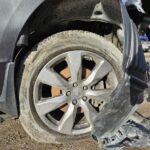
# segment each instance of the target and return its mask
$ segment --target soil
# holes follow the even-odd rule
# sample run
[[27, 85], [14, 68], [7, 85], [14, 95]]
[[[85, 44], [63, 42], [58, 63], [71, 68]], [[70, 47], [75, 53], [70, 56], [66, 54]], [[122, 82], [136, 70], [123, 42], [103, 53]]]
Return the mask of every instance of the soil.
[[49, 144], [45, 144], [37, 143], [31, 140], [30, 138], [25, 132], [20, 124], [19, 120], [9, 120], [7, 121], [6, 121], [0, 125], [0, 149], [3, 150], [40, 150], [98, 150], [98, 146], [96, 142], [95, 142], [91, 139], [83, 141], [71, 143], [61, 144], [62, 145]]
[[[19, 120], [8, 120], [1, 124], [0, 125], [0, 150], [100, 150], [97, 143], [94, 140], [90, 139], [78, 142], [62, 144], [58, 145], [52, 144], [46, 144], [36, 143], [36, 142], [31, 140], [31, 139], [25, 132], [20, 124]], [[139, 150], [137, 149], [124, 149], [127, 150]], [[150, 150], [150, 148], [146, 149], [141, 149], [144, 150]]]

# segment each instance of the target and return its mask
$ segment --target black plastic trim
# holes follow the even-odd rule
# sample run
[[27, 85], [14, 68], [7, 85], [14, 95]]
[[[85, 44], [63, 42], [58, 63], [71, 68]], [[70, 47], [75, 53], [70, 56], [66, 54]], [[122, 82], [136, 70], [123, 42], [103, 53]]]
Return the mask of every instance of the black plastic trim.
[[11, 63], [7, 64], [5, 76], [3, 89], [2, 94], [0, 98], [0, 110], [5, 113], [8, 114], [12, 115], [14, 117], [18, 117], [17, 105], [15, 92], [14, 85], [14, 63]]

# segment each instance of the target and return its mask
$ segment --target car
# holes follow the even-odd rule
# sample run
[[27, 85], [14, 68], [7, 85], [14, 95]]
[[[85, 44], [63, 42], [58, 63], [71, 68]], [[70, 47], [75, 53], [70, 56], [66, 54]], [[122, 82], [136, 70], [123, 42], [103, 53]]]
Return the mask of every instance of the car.
[[[99, 131], [102, 135], [106, 134], [108, 131], [117, 129], [120, 124], [125, 121], [131, 112], [134, 112], [135, 108], [140, 96], [147, 87], [147, 83], [145, 79], [147, 68], [140, 41], [138, 40], [138, 33], [135, 25], [130, 19], [126, 9], [122, 2], [110, 0], [84, 0], [75, 0], [10, 0], [8, 1], [0, 1], [0, 99], [0, 111], [9, 115], [13, 118], [19, 118], [21, 123], [25, 130], [32, 138], [38, 142], [47, 143], [60, 143], [68, 141], [84, 139], [89, 137], [94, 126], [93, 121], [97, 116], [102, 117], [102, 125]], [[107, 124], [111, 121], [111, 124]]]

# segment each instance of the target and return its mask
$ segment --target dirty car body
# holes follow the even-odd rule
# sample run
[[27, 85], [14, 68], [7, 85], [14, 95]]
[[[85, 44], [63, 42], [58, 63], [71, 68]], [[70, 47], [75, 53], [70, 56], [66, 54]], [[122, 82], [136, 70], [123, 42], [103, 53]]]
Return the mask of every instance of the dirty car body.
[[[18, 93], [17, 91], [18, 85], [16, 85], [19, 65], [21, 61], [29, 51], [28, 49], [32, 48], [35, 44], [49, 35], [54, 34], [57, 27], [61, 24], [61, 27], [59, 26], [60, 31], [69, 30], [68, 28], [60, 29], [65, 25], [60, 22], [68, 22], [73, 24], [78, 21], [86, 23], [89, 22], [99, 22], [116, 26], [124, 31], [123, 37], [123, 61], [122, 66], [123, 74], [123, 79], [119, 81], [118, 85], [109, 98], [107, 103], [102, 110], [100, 115], [93, 119], [94, 123], [93, 130], [93, 134], [98, 138], [105, 138], [110, 136], [122, 125], [126, 122], [131, 114], [133, 114], [136, 109], [136, 105], [142, 103], [141, 98], [142, 100], [143, 91], [148, 87], [146, 79], [147, 68], [141, 44], [139, 40], [138, 33], [136, 26], [130, 18], [125, 7], [121, 1], [113, 0], [100, 0], [89, 1], [91, 0], [84, 1], [76, 0], [78, 1], [59, 0], [55, 1], [51, 0], [12, 0], [8, 1], [0, 1], [0, 15], [1, 21], [0, 26], [0, 111], [10, 115], [13, 117], [19, 117], [20, 113], [19, 106]], [[83, 31], [85, 30], [82, 26]]]

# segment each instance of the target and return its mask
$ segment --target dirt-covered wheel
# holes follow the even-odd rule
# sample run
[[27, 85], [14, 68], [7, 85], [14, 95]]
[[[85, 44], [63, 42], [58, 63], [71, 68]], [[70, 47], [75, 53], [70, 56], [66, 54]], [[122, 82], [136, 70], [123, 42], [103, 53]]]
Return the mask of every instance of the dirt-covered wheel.
[[121, 53], [113, 44], [102, 37], [93, 33], [74, 30], [76, 31], [69, 31], [58, 33], [40, 42], [32, 52], [28, 55], [23, 64], [24, 65], [20, 82], [19, 94], [20, 104], [20, 110], [21, 114], [20, 119], [23, 126], [27, 133], [35, 140], [39, 142], [50, 143], [66, 142], [66, 141], [83, 139], [88, 137], [92, 128], [92, 120], [101, 110], [107, 101], [107, 98], [116, 87], [122, 76], [122, 71], [121, 67], [122, 57]]

